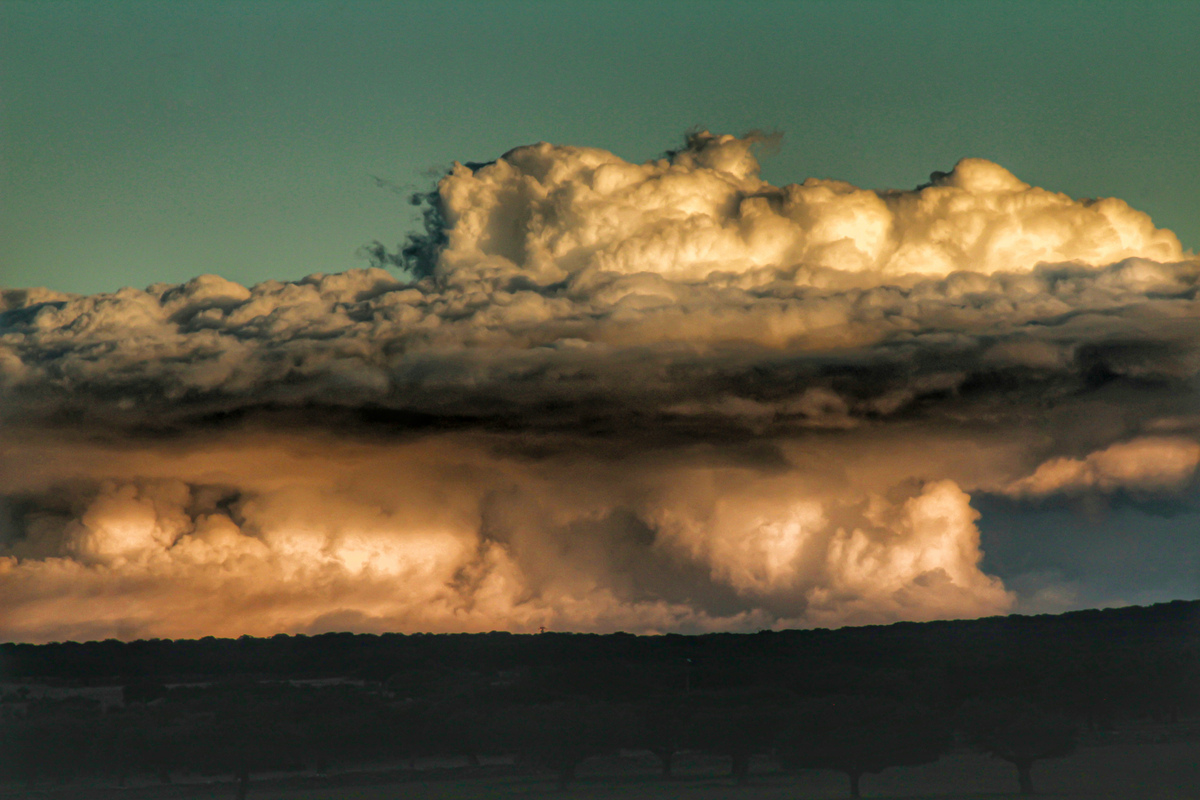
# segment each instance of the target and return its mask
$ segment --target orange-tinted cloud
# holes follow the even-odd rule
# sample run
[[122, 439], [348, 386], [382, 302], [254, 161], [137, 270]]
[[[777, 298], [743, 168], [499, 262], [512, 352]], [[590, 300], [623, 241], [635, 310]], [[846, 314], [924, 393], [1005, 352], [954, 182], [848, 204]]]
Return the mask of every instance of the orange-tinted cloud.
[[994, 163], [969, 158], [915, 191], [876, 192], [822, 179], [776, 188], [759, 179], [750, 140], [699, 135], [671, 156], [636, 166], [600, 150], [535, 144], [473, 169], [458, 164], [439, 184], [440, 227], [417, 239], [411, 275], [373, 269], [244, 287], [214, 276], [93, 296], [5, 289], [0, 307], [0, 637], [33, 640], [103, 636], [183, 636], [339, 629], [462, 630], [559, 628], [639, 631], [741, 629], [1002, 613], [1015, 598], [984, 570], [973, 493], [1027, 496], [1074, 491], [1172, 491], [1189, 482], [1200, 454], [1193, 387], [1200, 356], [1199, 266], [1171, 235], [1119, 200], [1079, 201], [1028, 185]]
[[1013, 483], [1007, 491], [1015, 496], [1034, 496], [1095, 490], [1103, 491], [1124, 490], [1161, 491], [1178, 489], [1190, 481], [1200, 463], [1200, 444], [1191, 439], [1172, 437], [1143, 437], [1118, 443], [1080, 458], [1058, 457], [1042, 462], [1032, 474]]

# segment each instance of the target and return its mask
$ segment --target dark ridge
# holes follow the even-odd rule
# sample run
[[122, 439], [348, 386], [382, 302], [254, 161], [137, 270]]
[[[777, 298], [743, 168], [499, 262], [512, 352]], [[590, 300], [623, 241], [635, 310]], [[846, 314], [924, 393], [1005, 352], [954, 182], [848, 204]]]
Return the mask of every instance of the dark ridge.
[[250, 675], [262, 678], [305, 677], [348, 677], [381, 681], [416, 664], [452, 671], [465, 668], [483, 674], [575, 663], [599, 666], [621, 662], [652, 673], [693, 659], [697, 680], [736, 685], [788, 682], [787, 675], [820, 671], [847, 674], [902, 672], [961, 672], [963, 681], [995, 670], [1047, 675], [1093, 662], [1151, 662], [1164, 659], [1195, 659], [1200, 653], [1200, 601], [1176, 601], [1152, 606], [1078, 611], [1057, 615], [1019, 616], [822, 629], [654, 636], [576, 633], [513, 634], [508, 632], [441, 634], [420, 633], [281, 635], [265, 638], [117, 641], [0, 644], [0, 678], [7, 680], [45, 680], [97, 683], [149, 676], [206, 679]]

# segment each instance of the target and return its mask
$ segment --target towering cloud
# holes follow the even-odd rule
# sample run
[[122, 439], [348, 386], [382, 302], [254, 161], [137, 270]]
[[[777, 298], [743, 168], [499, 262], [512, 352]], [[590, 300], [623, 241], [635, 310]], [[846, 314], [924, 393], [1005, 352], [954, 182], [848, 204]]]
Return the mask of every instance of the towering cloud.
[[973, 493], [995, 493], [1022, 501], [1062, 494], [1185, 491], [1200, 460], [1194, 382], [1198, 369], [1197, 263], [1174, 236], [1119, 200], [1078, 201], [1024, 183], [996, 164], [969, 158], [914, 191], [876, 192], [822, 179], [777, 188], [759, 179], [753, 139], [699, 134], [665, 158], [636, 166], [600, 150], [541, 144], [519, 148], [486, 165], [454, 165], [433, 194], [429, 230], [409, 241], [400, 273], [373, 269], [244, 287], [214, 276], [83, 298], [36, 289], [4, 290], [0, 307], [0, 637], [31, 640], [329, 630], [734, 629], [982, 615], [1009, 610], [1015, 596], [983, 570]]
[[691, 136], [687, 148], [666, 159], [634, 166], [604, 151], [539, 144], [514, 150], [476, 171], [457, 164], [439, 187], [449, 242], [434, 273], [452, 281], [508, 274], [545, 285], [591, 272], [652, 273], [674, 281], [702, 281], [714, 273], [752, 274], [767, 268], [753, 283], [773, 279], [780, 268], [788, 269], [792, 283], [814, 285], [814, 267], [864, 274], [868, 284], [907, 275], [943, 276], [958, 270], [980, 273], [1028, 272], [1041, 262], [1109, 264], [1134, 256], [1169, 261], [1181, 258], [1180, 244], [1172, 232], [1156, 229], [1149, 218], [1116, 199], [1082, 202], [1025, 184], [1002, 167], [981, 159], [962, 159], [950, 173], [934, 173], [931, 183], [918, 192], [873, 192], [839, 181], [810, 179], [801, 184], [773, 187], [760, 179], [751, 148], [755, 140], [705, 134]]

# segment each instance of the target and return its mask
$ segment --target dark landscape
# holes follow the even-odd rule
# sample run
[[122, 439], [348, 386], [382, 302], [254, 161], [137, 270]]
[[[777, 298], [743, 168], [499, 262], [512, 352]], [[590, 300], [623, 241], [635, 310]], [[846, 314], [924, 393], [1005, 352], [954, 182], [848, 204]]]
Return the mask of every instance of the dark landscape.
[[626, 634], [352, 634], [2, 645], [3, 794], [12, 797], [101, 798], [460, 798], [517, 796], [759, 798], [905, 797], [1009, 797], [1032, 792], [1053, 797], [1192, 798], [1200, 784], [1199, 602], [1037, 616], [741, 634], [638, 636]]
[[1200, 1], [810, 0], [596, 2], [592, 0], [0, 0], [0, 800], [1025, 800], [1200, 800], [1200, 61]]

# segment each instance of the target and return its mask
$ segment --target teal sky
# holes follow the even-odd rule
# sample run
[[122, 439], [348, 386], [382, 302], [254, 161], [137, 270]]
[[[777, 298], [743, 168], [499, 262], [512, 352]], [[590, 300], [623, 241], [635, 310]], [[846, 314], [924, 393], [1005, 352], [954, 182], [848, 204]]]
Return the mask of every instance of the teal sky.
[[374, 175], [410, 190], [423, 189], [450, 161], [489, 160], [512, 147], [540, 140], [601, 147], [640, 162], [677, 143], [689, 127], [738, 134], [754, 128], [783, 131], [783, 146], [764, 161], [764, 176], [776, 184], [829, 176], [874, 188], [910, 188], [966, 155], [996, 160], [1028, 182], [1077, 196], [1119, 196], [1178, 233], [1186, 248], [1200, 248], [1200, 62], [1196, 58], [1200, 2], [646, 3], [540, 2], [437, 3], [307, 2], [7, 2], [0, 4], [0, 284], [92, 292], [216, 273], [244, 283], [359, 267], [358, 247], [374, 239], [395, 244], [414, 221], [402, 195], [376, 185]]

